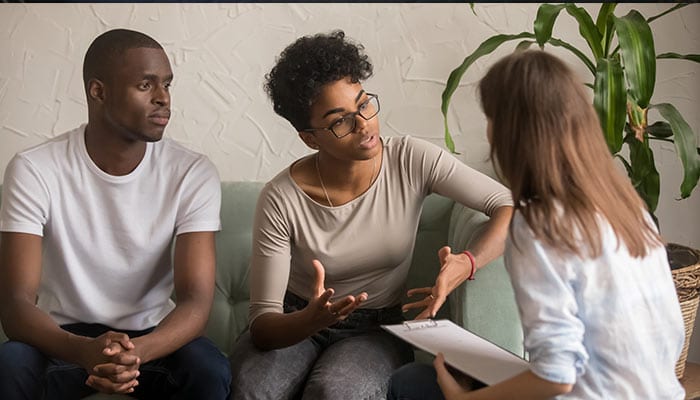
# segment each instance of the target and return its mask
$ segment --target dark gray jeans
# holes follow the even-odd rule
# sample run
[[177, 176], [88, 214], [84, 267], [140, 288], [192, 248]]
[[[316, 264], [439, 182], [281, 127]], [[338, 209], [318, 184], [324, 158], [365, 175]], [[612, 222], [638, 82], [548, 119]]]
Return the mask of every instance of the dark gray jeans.
[[[232, 373], [232, 399], [238, 400], [259, 399], [271, 399], [275, 400], [292, 399], [317, 400], [330, 399], [357, 400], [384, 399], [387, 392], [389, 379], [395, 369], [413, 360], [413, 351], [409, 345], [381, 329], [380, 324], [400, 323], [404, 320], [399, 306], [379, 310], [359, 309], [350, 314], [347, 319], [325, 329], [297, 344], [284, 348], [268, 351], [261, 351], [254, 346], [247, 331], [238, 339], [230, 357]], [[288, 292], [285, 298], [285, 312], [290, 312], [303, 308], [307, 302]]]

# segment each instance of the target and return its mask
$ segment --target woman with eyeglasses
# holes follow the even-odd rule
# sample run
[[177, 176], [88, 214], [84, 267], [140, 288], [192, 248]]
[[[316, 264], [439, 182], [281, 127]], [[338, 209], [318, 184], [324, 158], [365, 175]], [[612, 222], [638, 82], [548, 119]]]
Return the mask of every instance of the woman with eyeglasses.
[[[367, 399], [384, 398], [391, 372], [414, 358], [411, 347], [380, 329], [381, 324], [402, 323], [404, 310], [419, 308], [418, 318], [434, 317], [451, 291], [502, 252], [513, 205], [507, 188], [469, 167], [435, 145], [409, 137], [380, 138], [379, 126], [380, 98], [363, 87], [362, 82], [372, 75], [372, 65], [362, 46], [347, 39], [342, 31], [299, 38], [284, 50], [266, 79], [265, 88], [272, 100], [275, 112], [288, 120], [313, 153], [296, 161], [271, 180], [261, 192], [255, 217], [250, 278], [250, 330], [240, 337], [231, 356], [233, 375], [233, 399], [277, 398], [330, 399]], [[442, 247], [438, 256], [442, 266], [433, 287], [408, 290], [419, 299], [401, 306], [424, 197], [435, 192], [490, 215], [490, 223], [474, 247], [452, 255], [450, 247]]]

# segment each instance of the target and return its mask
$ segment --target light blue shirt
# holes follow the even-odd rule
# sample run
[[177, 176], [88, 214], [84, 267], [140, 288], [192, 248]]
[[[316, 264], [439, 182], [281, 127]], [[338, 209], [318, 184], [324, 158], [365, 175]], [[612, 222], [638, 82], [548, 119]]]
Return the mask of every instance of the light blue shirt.
[[594, 259], [568, 255], [559, 255], [550, 247], [536, 239], [522, 216], [516, 212], [511, 233], [506, 243], [505, 263], [513, 285], [525, 335], [525, 347], [530, 356], [531, 372], [551, 382], [574, 384], [573, 392], [559, 398], [572, 399], [684, 399], [684, 390], [673, 372], [684, 342], [684, 326], [664, 246], [655, 247], [643, 258], [632, 258], [623, 243], [618, 246], [617, 238], [608, 223], [603, 228], [603, 253]]

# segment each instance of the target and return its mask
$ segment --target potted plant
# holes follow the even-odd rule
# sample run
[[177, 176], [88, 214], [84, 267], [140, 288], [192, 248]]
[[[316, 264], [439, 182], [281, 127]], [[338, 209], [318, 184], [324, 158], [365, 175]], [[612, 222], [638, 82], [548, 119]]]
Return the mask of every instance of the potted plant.
[[[455, 147], [448, 126], [448, 111], [451, 99], [464, 73], [479, 58], [489, 54], [506, 42], [521, 40], [515, 49], [524, 49], [536, 43], [542, 48], [547, 44], [568, 50], [582, 62], [592, 74], [593, 83], [587, 84], [593, 91], [593, 104], [599, 118], [610, 151], [624, 166], [634, 186], [647, 205], [654, 219], [660, 191], [660, 179], [650, 142], [655, 140], [672, 142], [683, 167], [684, 175], [679, 194], [682, 199], [690, 196], [700, 177], [700, 153], [694, 132], [675, 106], [669, 103], [651, 104], [656, 81], [656, 59], [676, 59], [700, 62], [700, 54], [656, 53], [650, 22], [689, 5], [678, 4], [657, 15], [647, 18], [634, 9], [620, 18], [614, 14], [617, 3], [602, 3], [595, 21], [586, 10], [572, 3], [562, 4], [542, 4], [538, 9], [532, 31], [513, 34], [498, 34], [487, 39], [450, 74], [443, 92], [441, 109], [444, 117], [446, 147], [454, 153]], [[676, 370], [679, 379], [683, 374], [689, 340], [692, 330], [699, 300], [700, 272], [699, 251], [684, 246], [669, 243], [667, 249], [686, 325], [686, 342]], [[583, 51], [563, 40], [552, 36], [553, 26], [563, 9], [577, 21], [580, 34], [588, 45], [588, 51]], [[662, 120], [649, 123], [648, 110], [658, 110]], [[628, 152], [621, 152], [626, 144]]]

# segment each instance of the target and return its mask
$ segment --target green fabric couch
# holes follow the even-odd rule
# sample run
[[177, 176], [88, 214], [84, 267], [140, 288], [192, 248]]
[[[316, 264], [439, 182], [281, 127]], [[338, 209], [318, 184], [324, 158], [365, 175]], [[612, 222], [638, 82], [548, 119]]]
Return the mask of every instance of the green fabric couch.
[[[216, 290], [206, 334], [220, 347], [224, 353], [230, 353], [236, 337], [246, 328], [249, 292], [247, 282], [252, 237], [251, 232], [256, 201], [263, 184], [259, 182], [223, 182], [222, 187], [222, 205], [221, 216], [223, 228], [216, 236], [217, 257]], [[449, 301], [442, 309], [439, 316], [449, 318], [470, 330], [517, 354], [523, 354], [522, 332], [512, 289], [501, 257], [477, 273], [474, 280], [465, 283], [451, 294]], [[447, 243], [456, 252], [467, 248], [483, 227], [487, 217], [441, 196], [431, 195], [426, 199], [419, 225], [412, 265], [407, 287], [431, 286], [439, 268], [437, 250]], [[117, 399], [122, 396], [93, 395], [88, 399]], [[6, 340], [4, 333], [0, 329], [0, 342]]]

